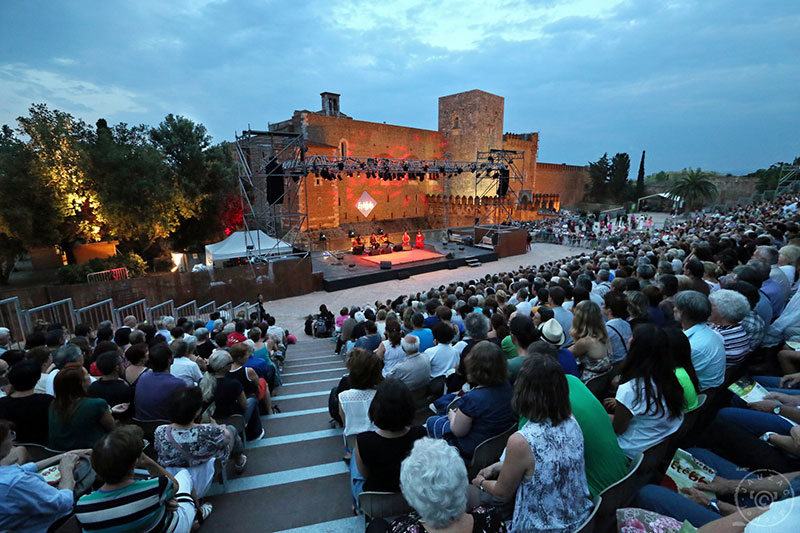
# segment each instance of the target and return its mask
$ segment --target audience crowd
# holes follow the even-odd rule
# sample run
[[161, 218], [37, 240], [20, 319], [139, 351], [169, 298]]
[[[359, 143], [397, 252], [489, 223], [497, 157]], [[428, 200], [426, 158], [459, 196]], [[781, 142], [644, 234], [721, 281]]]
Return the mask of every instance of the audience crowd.
[[[350, 464], [353, 508], [358, 513], [362, 491], [400, 492], [413, 511], [391, 521], [371, 519], [369, 531], [578, 531], [601, 500], [622, 502], [593, 516], [599, 525], [607, 518], [623, 531], [791, 531], [800, 519], [800, 427], [800, 218], [795, 197], [784, 197], [721, 214], [699, 215], [656, 228], [651, 220], [593, 220], [564, 215], [528, 224], [533, 233], [557, 230], [615, 233], [614, 243], [563, 259], [342, 309], [336, 317], [324, 306], [310, 320], [310, 335], [333, 337], [349, 371], [331, 392], [330, 413], [344, 428], [344, 460]], [[226, 321], [216, 313], [207, 323], [164, 317], [151, 326], [128, 316], [118, 330], [107, 323], [66, 332], [56, 323], [29, 333], [24, 349], [13, 349], [1, 329], [4, 386], [0, 403], [0, 506], [0, 530], [36, 531], [74, 512], [85, 531], [187, 531], [207, 518], [212, 506], [202, 501], [217, 462], [233, 461], [237, 473], [247, 465], [242, 442], [263, 436], [261, 415], [273, 411], [269, 392], [277, 385], [290, 336], [268, 314]], [[716, 477], [676, 492], [660, 482], [678, 446], [716, 471]], [[727, 388], [737, 380], [763, 386], [767, 395], [745, 401]], [[27, 460], [27, 447], [45, 446], [65, 453], [35, 464]], [[62, 477], [54, 487], [35, 473], [58, 463]], [[611, 495], [623, 480], [626, 493]], [[88, 469], [98, 479], [82, 483]]]
[[[263, 437], [262, 416], [278, 410], [270, 400], [270, 391], [280, 384], [280, 371], [291, 336], [266, 312], [229, 321], [217, 311], [206, 322], [163, 316], [153, 324], [141, 323], [133, 316], [126, 317], [118, 329], [106, 321], [95, 329], [79, 323], [71, 333], [58, 324], [39, 323], [18, 349], [6, 341], [0, 349], [3, 365], [0, 392], [0, 531], [42, 532], [74, 515], [84, 531], [153, 531], [186, 532], [195, 529], [211, 514], [212, 506], [204, 500], [218, 464], [222, 469], [231, 460], [235, 473], [243, 473], [247, 460], [242, 442]], [[59, 482], [50, 485], [39, 473], [58, 464]], [[49, 455], [53, 457], [35, 463], [28, 458]], [[1, 328], [0, 335], [9, 338], [7, 328]]]

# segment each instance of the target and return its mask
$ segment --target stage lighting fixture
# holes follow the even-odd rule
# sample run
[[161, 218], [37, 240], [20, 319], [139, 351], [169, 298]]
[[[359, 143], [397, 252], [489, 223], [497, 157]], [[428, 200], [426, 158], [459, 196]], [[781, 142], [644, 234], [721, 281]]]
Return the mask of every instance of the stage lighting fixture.
[[423, 170], [426, 174], [428, 171], [429, 167], [426, 165], [423, 166]]
[[344, 169], [344, 162], [339, 162], [337, 165], [337, 166], [340, 171]]
[[364, 162], [361, 162], [359, 165], [361, 169], [364, 169], [366, 166]]
[[379, 227], [378, 229], [377, 227], [377, 233], [378, 235], [382, 235], [384, 234], [384, 230], [383, 229]]
[[331, 174], [328, 170], [327, 168], [323, 168], [320, 174], [321, 177], [326, 180], [330, 180], [332, 179], [332, 175]]
[[457, 167], [457, 171], [458, 173], [462, 173], [463, 171], [462, 167]]
[[350, 238], [354, 238], [355, 236], [355, 231], [351, 229], [348, 232], [348, 237]]
[[402, 168], [406, 173], [409, 169], [409, 168], [408, 164], [404, 164]]
[[323, 242], [327, 241], [327, 238], [325, 233], [323, 232], [321, 232], [319, 236], [319, 240]]
[[340, 181], [342, 181], [342, 179], [341, 175], [338, 175], [337, 173], [336, 178]]
[[489, 163], [494, 162], [494, 160], [493, 156], [489, 155], [491, 156], [488, 156], [488, 161], [491, 162]]

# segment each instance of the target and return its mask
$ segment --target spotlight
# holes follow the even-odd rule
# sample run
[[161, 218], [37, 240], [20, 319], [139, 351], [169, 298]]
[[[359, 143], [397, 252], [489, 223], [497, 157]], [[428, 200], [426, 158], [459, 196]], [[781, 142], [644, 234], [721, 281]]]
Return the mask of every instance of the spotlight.
[[[342, 181], [342, 179], [341, 175], [338, 175], [337, 173], [336, 178], [340, 181]], [[353, 176], [351, 175], [350, 175], [351, 177]]]
[[337, 165], [337, 166], [340, 171], [344, 169], [344, 162], [339, 162]]
[[323, 168], [320, 174], [321, 177], [326, 180], [331, 180], [333, 177], [327, 168]]
[[378, 235], [382, 235], [384, 234], [384, 230], [383, 229], [379, 227], [378, 229], [377, 227], [377, 233]]
[[348, 237], [350, 238], [354, 238], [355, 236], [355, 231], [351, 229], [351, 230], [348, 231]]
[[408, 164], [404, 164], [402, 168], [406, 173], [409, 169], [409, 168]]
[[319, 240], [323, 242], [327, 241], [327, 237], [325, 233], [320, 231]]

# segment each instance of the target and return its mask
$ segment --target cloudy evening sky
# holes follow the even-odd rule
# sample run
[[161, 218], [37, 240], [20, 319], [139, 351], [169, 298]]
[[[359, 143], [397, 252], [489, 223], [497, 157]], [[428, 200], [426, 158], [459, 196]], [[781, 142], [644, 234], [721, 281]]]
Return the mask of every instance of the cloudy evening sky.
[[634, 175], [642, 149], [647, 150], [647, 172], [695, 167], [739, 174], [800, 155], [800, 2], [793, 0], [627, 0], [400, 0], [318, 0], [310, 1], [170, 0], [40, 2], [4, 0], [0, 3], [0, 123], [12, 123], [34, 102], [43, 102], [93, 123], [100, 117], [116, 122], [157, 124], [167, 113], [181, 114], [203, 123], [216, 140], [229, 140], [249, 124], [256, 129], [290, 117], [293, 109], [319, 109], [321, 91], [341, 92], [341, 110], [354, 118], [436, 130], [438, 97], [475, 88], [505, 96], [505, 130], [517, 133], [540, 131], [539, 161], [583, 164], [605, 153], [629, 152]]

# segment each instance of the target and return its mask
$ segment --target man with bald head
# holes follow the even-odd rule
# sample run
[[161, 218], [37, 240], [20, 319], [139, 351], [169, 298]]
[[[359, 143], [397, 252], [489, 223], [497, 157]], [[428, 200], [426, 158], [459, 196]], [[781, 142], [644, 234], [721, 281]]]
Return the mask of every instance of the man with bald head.
[[405, 360], [395, 366], [386, 377], [402, 380], [412, 392], [413, 391], [427, 386], [430, 380], [431, 368], [429, 358], [421, 354], [419, 350], [420, 344], [419, 338], [414, 335], [406, 335], [401, 342], [401, 346], [406, 355]]

